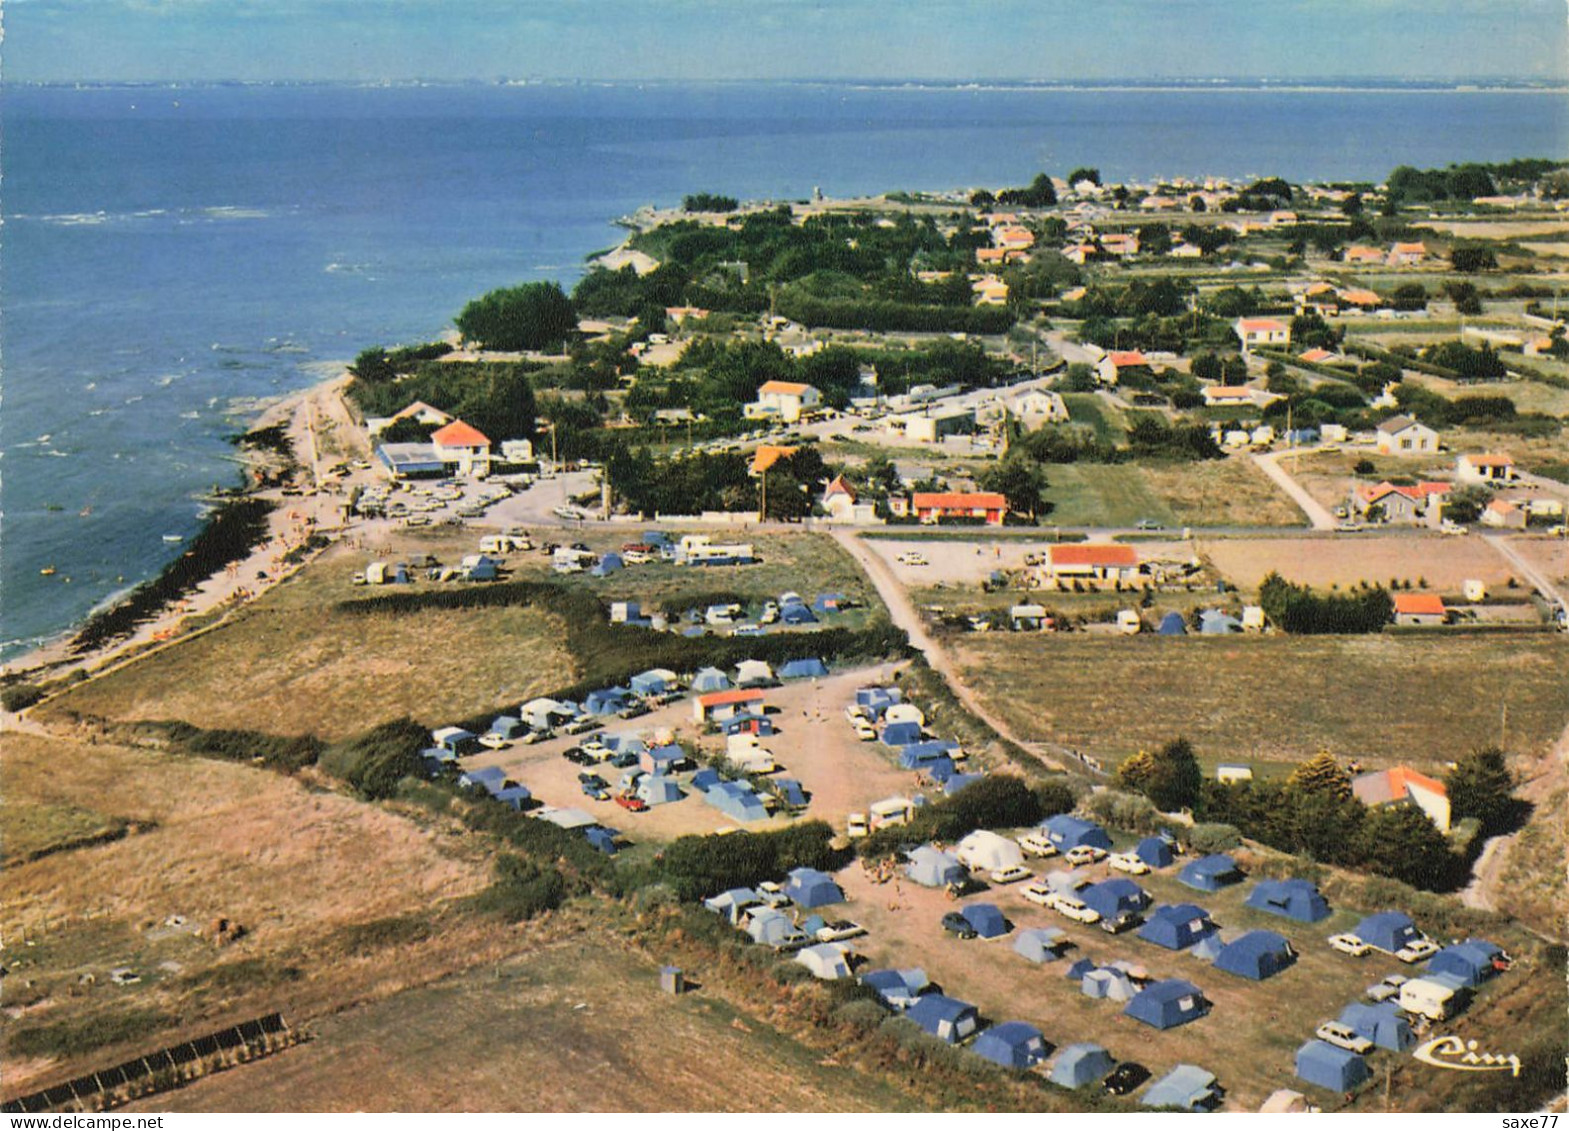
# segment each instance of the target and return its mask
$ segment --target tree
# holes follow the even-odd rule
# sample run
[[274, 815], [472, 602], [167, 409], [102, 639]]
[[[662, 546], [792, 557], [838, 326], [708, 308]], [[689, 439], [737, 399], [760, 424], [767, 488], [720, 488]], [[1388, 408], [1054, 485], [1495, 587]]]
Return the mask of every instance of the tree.
[[1450, 801], [1452, 821], [1475, 817], [1481, 822], [1483, 835], [1493, 835], [1507, 830], [1515, 823], [1519, 802], [1512, 796], [1515, 780], [1507, 765], [1505, 753], [1497, 747], [1489, 747], [1461, 756], [1444, 780]]
[[1482, 484], [1470, 484], [1456, 487], [1448, 493], [1443, 502], [1443, 516], [1456, 523], [1467, 524], [1477, 522], [1488, 503], [1492, 501], [1492, 491]]
[[1129, 787], [1144, 793], [1160, 809], [1168, 812], [1197, 806], [1203, 785], [1203, 776], [1191, 743], [1185, 738], [1180, 737], [1166, 744], [1152, 755], [1142, 752], [1127, 760], [1132, 763], [1128, 777], [1123, 778], [1119, 766], [1119, 780]]
[[1457, 876], [1459, 858], [1450, 850], [1447, 840], [1422, 810], [1413, 805], [1398, 804], [1380, 806], [1369, 811], [1361, 829], [1359, 858], [1369, 870], [1427, 890], [1444, 890], [1453, 886]]
[[1451, 265], [1455, 270], [1465, 273], [1473, 273], [1497, 269], [1498, 265], [1495, 254], [1487, 247], [1470, 246], [1457, 246], [1452, 249], [1450, 256]]
[[1010, 510], [1034, 519], [1046, 509], [1043, 497], [1048, 484], [1044, 471], [1037, 463], [1025, 456], [1011, 453], [996, 465], [985, 472], [980, 478], [980, 484], [988, 490], [999, 492], [1007, 499]]
[[1140, 750], [1122, 761], [1118, 767], [1115, 776], [1117, 783], [1124, 788], [1141, 793], [1147, 794], [1150, 784], [1158, 775], [1159, 771], [1154, 758], [1148, 751]]
[[1190, 211], [1194, 213], [1203, 213], [1207, 211], [1207, 205], [1205, 200], [1201, 195], [1196, 195], [1191, 196], [1188, 203]]
[[1482, 314], [1483, 310], [1480, 293], [1474, 284], [1464, 281], [1456, 281], [1446, 284], [1446, 291], [1453, 302], [1458, 313], [1468, 315]]
[[1100, 170], [1094, 167], [1080, 167], [1074, 169], [1067, 178], [1067, 183], [1071, 186], [1075, 186], [1082, 182], [1087, 181], [1097, 186], [1102, 185]]
[[972, 206], [980, 208], [991, 208], [995, 203], [995, 197], [990, 191], [983, 189], [978, 189], [971, 194], [969, 202]]
[[398, 374], [393, 366], [384, 347], [377, 346], [362, 351], [349, 368], [349, 372], [358, 379], [370, 383], [380, 383], [394, 381]]
[[1340, 203], [1340, 210], [1342, 214], [1351, 217], [1361, 216], [1364, 209], [1363, 201], [1361, 195], [1357, 193], [1351, 193]]
[[1341, 800], [1349, 798], [1352, 792], [1350, 779], [1347, 773], [1327, 750], [1323, 750], [1299, 765], [1287, 779], [1287, 788], [1298, 794], [1318, 794]]
[[727, 213], [734, 212], [738, 206], [738, 201], [734, 197], [703, 192], [686, 195], [683, 199], [683, 212]]
[[539, 350], [560, 345], [576, 329], [576, 314], [571, 301], [556, 282], [540, 282], [492, 291], [466, 305], [455, 321], [464, 339], [477, 342], [486, 348], [501, 350]]

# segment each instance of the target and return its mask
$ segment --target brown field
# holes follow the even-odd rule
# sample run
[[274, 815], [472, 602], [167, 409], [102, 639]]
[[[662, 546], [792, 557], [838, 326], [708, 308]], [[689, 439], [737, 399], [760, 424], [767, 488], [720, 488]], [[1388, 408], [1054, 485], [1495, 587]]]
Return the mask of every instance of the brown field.
[[1363, 581], [1387, 586], [1392, 578], [1410, 582], [1417, 588], [1458, 595], [1465, 579], [1478, 578], [1492, 588], [1503, 588], [1515, 574], [1507, 561], [1477, 536], [1455, 537], [1424, 533], [1392, 535], [1366, 534], [1306, 536], [1296, 538], [1198, 539], [1196, 548], [1218, 573], [1244, 591], [1252, 593], [1272, 570], [1291, 581], [1324, 589], [1335, 586], [1345, 589]]
[[1463, 238], [1494, 239], [1506, 240], [1521, 237], [1541, 236], [1565, 233], [1569, 226], [1562, 220], [1542, 219], [1491, 220], [1455, 219], [1451, 220], [1423, 220], [1419, 226]]
[[[344, 931], [388, 917], [433, 914], [489, 882], [489, 866], [476, 845], [445, 839], [401, 817], [260, 769], [136, 749], [13, 733], [6, 740], [6, 810], [67, 806], [133, 826], [124, 838], [9, 866], [1, 924], [7, 945], [7, 1095], [139, 1051], [276, 1008], [292, 1020], [460, 968], [486, 954], [506, 936], [493, 924], [461, 918], [408, 948], [344, 953]], [[208, 928], [220, 916], [246, 928], [245, 938], [220, 947]], [[121, 964], [137, 970], [142, 982], [113, 987], [106, 974]]]
[[674, 999], [657, 992], [657, 968], [597, 933], [320, 1020], [315, 1041], [128, 1109], [178, 1111], [290, 1110], [307, 1111], [909, 1111], [910, 1098], [849, 1068], [834, 1066], [777, 1031], [700, 990]]
[[1517, 537], [1511, 540], [1512, 548], [1562, 589], [1569, 585], [1569, 542], [1561, 538], [1544, 536], [1528, 538]]
[[1301, 512], [1250, 459], [1233, 457], [1223, 460], [1178, 464], [1148, 464], [1141, 468], [1152, 491], [1166, 502], [1178, 526], [1299, 526], [1306, 522]]
[[364, 561], [344, 548], [302, 572], [210, 632], [148, 656], [66, 693], [43, 709], [47, 718], [67, 711], [119, 720], [181, 719], [199, 726], [244, 728], [284, 734], [313, 733], [330, 740], [406, 714], [434, 725], [511, 699], [524, 700], [571, 677], [571, 659], [558, 644], [560, 633], [549, 614], [526, 608], [423, 611], [408, 615], [349, 616], [331, 611], [334, 602], [370, 593], [347, 582]]
[[1225, 760], [1297, 761], [1325, 748], [1376, 766], [1404, 760], [1431, 771], [1469, 749], [1501, 742], [1514, 754], [1539, 756], [1569, 722], [1569, 641], [1560, 636], [1192, 637], [1177, 638], [984, 634], [956, 638], [953, 651], [967, 681], [1023, 738], [1054, 741], [1113, 757], [1153, 748], [1181, 734], [1191, 738], [1201, 756]]

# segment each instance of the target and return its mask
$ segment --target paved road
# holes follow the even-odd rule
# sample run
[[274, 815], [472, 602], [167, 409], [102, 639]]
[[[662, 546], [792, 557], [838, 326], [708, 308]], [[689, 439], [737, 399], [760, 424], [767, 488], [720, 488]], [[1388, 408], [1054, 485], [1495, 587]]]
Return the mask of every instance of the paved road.
[[928, 632], [920, 614], [885, 562], [854, 533], [848, 530], [835, 530], [832, 535], [858, 563], [876, 588], [888, 609], [893, 623], [908, 634], [911, 644], [925, 655], [928, 665], [946, 681], [964, 706], [1006, 740], [1026, 749], [1056, 769], [1067, 769], [1072, 760], [1065, 747], [1024, 740], [1006, 722], [992, 714], [960, 676], [949, 655]]
[[[1279, 463], [1281, 457], [1293, 452], [1265, 452], [1252, 454], [1252, 459], [1298, 506], [1306, 514], [1314, 530], [1328, 531], [1335, 529], [1336, 521], [1332, 514], [1308, 493]], [[1299, 448], [1298, 452], [1313, 450]]]

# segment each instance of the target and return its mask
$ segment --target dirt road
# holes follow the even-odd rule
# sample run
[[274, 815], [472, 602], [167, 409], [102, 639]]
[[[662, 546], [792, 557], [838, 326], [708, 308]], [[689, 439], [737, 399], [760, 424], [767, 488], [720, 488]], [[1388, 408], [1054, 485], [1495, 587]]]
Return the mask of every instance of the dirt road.
[[1305, 514], [1315, 530], [1334, 530], [1336, 523], [1334, 517], [1297, 482], [1279, 463], [1280, 456], [1287, 454], [1300, 454], [1296, 453], [1276, 452], [1255, 453], [1252, 458], [1256, 465], [1291, 498]]

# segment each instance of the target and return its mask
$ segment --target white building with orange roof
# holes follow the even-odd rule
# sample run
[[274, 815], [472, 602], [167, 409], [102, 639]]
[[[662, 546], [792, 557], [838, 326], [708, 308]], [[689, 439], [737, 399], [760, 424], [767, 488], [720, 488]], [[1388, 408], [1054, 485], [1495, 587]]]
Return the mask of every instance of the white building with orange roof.
[[1114, 386], [1118, 384], [1124, 371], [1138, 367], [1150, 367], [1149, 359], [1140, 351], [1111, 350], [1097, 362], [1096, 373], [1097, 379], [1102, 385]]
[[1271, 318], [1239, 318], [1233, 325], [1233, 329], [1239, 340], [1244, 352], [1260, 346], [1284, 346], [1290, 344], [1290, 326], [1286, 322]]
[[1343, 263], [1357, 265], [1382, 265], [1386, 258], [1386, 253], [1377, 248], [1358, 245], [1347, 248], [1343, 256]]
[[445, 464], [455, 465], [456, 474], [463, 476], [483, 476], [489, 474], [491, 454], [491, 440], [477, 429], [461, 420], [454, 420], [432, 433], [431, 440], [434, 455]]
[[1396, 267], [1416, 266], [1422, 263], [1427, 257], [1427, 251], [1423, 242], [1397, 242], [1390, 248], [1385, 261], [1387, 266]]
[[769, 380], [759, 387], [756, 401], [743, 407], [747, 419], [754, 419], [774, 417], [786, 422], [797, 422], [804, 413], [819, 406], [822, 400], [820, 391], [810, 384], [775, 380]]
[[1508, 454], [1494, 453], [1477, 454], [1461, 454], [1456, 461], [1456, 477], [1463, 483], [1509, 483], [1517, 478], [1516, 464]]
[[[1391, 805], [1413, 805], [1422, 810], [1441, 832], [1449, 832], [1451, 817], [1450, 801], [1444, 784], [1405, 765], [1399, 765], [1390, 769], [1360, 775], [1351, 781], [1353, 795], [1369, 808]], [[1397, 612], [1401, 598], [1409, 598], [1406, 603], [1410, 608], [1421, 608], [1428, 611], [1408, 615], [1431, 617], [1434, 601], [1441, 617], [1444, 611], [1442, 601], [1432, 594], [1401, 594], [1396, 596]]]
[[1015, 250], [1026, 250], [1034, 246], [1035, 236], [1029, 229], [1015, 225], [1005, 225], [993, 229], [992, 234], [994, 245], [1001, 248]]

